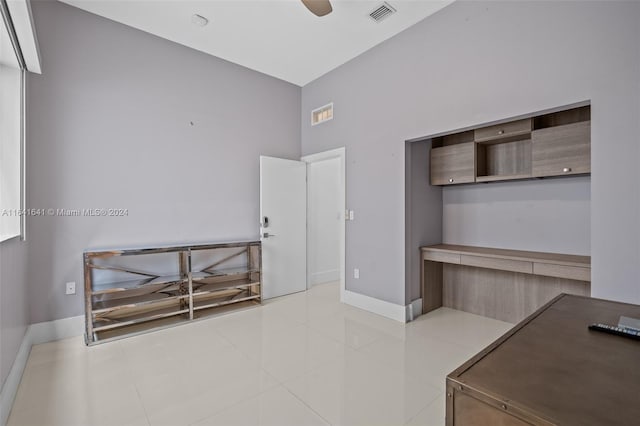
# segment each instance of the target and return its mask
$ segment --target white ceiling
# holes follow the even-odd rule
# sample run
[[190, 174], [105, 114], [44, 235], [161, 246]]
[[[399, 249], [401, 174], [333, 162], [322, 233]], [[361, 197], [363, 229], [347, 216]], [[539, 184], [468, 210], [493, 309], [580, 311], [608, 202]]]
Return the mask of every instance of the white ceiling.
[[[60, 0], [66, 3], [107, 18], [281, 79], [302, 86], [308, 83], [450, 4], [454, 0], [387, 0], [398, 11], [377, 24], [367, 15], [383, 1], [359, 0], [332, 0], [333, 12], [325, 17], [319, 18], [309, 12], [299, 0], [234, 0], [230, 1], [214, 0], [198, 1], [184, 0]], [[194, 13], [209, 18], [209, 24], [203, 27], [192, 24], [191, 18]]]

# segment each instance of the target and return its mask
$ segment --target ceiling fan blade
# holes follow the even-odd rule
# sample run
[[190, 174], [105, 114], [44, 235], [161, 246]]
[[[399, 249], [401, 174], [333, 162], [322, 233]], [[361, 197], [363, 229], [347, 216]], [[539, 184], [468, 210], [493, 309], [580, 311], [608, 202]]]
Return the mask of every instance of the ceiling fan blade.
[[301, 0], [302, 2], [311, 12], [320, 17], [324, 16], [332, 12], [332, 8], [331, 4], [329, 0]]

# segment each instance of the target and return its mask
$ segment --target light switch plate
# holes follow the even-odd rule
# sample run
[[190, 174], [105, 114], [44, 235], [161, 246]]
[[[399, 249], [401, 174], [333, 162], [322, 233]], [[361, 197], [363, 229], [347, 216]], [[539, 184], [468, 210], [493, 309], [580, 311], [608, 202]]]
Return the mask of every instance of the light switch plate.
[[72, 295], [76, 293], [76, 283], [74, 282], [67, 282], [65, 286], [66, 290], [66, 295]]

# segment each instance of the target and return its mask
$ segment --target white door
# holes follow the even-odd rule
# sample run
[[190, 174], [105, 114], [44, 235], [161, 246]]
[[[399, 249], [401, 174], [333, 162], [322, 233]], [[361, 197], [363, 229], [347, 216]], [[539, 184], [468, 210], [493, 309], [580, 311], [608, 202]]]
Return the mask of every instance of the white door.
[[262, 287], [263, 299], [267, 299], [306, 290], [306, 166], [304, 162], [261, 156], [260, 161], [260, 208], [262, 255]]

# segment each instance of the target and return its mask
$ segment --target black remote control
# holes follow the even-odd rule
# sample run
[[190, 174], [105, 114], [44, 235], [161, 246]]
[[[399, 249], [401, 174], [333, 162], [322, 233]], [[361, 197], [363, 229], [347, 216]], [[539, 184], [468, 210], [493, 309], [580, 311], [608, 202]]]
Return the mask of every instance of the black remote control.
[[630, 338], [636, 340], [640, 340], [640, 331], [633, 330], [616, 326], [606, 324], [598, 323], [597, 324], [593, 324], [588, 327], [591, 330], [599, 331], [607, 333], [621, 336]]

